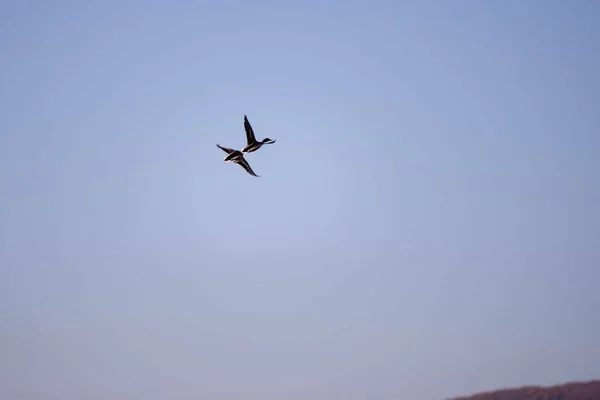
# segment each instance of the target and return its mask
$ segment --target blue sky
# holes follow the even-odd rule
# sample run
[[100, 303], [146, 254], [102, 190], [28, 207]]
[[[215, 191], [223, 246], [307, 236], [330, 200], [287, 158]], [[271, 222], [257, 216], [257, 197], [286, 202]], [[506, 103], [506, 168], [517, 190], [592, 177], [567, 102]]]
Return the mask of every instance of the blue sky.
[[[10, 399], [315, 399], [437, 399], [507, 386], [600, 378], [600, 296], [600, 113], [600, 6], [595, 1], [458, 1], [448, 2], [279, 2], [5, 1], [0, 4], [0, 372], [0, 397]], [[215, 144], [236, 148], [244, 147], [243, 114], [248, 115], [258, 138], [269, 137], [278, 141], [246, 157], [260, 179], [227, 162]]]

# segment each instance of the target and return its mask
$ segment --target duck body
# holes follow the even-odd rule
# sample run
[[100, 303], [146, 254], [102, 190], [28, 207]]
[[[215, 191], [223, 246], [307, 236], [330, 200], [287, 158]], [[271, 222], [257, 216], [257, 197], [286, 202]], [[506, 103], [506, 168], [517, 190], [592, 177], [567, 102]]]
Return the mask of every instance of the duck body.
[[223, 147], [217, 144], [217, 148], [218, 147], [227, 153], [227, 155], [224, 159], [225, 162], [233, 162], [241, 166], [252, 176], [259, 177], [252, 169], [241, 151], [229, 148]]
[[248, 120], [246, 115], [244, 115], [244, 125], [246, 133], [247, 141], [247, 145], [240, 151], [244, 154], [256, 151], [260, 148], [265, 144], [270, 144], [275, 143], [275, 140], [269, 139], [271, 138], [266, 138], [261, 141], [257, 141], [255, 137], [253, 129], [251, 125]]

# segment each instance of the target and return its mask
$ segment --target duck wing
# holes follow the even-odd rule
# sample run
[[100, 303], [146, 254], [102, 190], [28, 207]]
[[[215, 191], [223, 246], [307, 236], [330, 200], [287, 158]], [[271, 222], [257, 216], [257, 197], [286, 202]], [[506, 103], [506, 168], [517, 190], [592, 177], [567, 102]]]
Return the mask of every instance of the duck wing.
[[255, 142], [256, 142], [255, 136], [251, 125], [248, 120], [246, 115], [244, 115], [244, 126], [246, 133], [247, 140], [247, 144], [249, 145]]
[[242, 157], [234, 162], [240, 165], [251, 175], [256, 176], [254, 177], [259, 177], [252, 169], [249, 164], [245, 159], [246, 158]]
[[230, 154], [234, 152], [236, 150], [229, 148], [223, 147], [218, 144], [216, 146], [223, 150], [224, 151], [228, 154]]

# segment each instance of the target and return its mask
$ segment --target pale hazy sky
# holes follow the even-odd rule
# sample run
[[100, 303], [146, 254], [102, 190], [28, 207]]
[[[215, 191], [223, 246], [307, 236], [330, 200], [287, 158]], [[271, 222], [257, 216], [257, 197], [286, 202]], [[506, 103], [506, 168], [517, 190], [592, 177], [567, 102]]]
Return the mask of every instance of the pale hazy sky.
[[[128, 399], [378, 400], [401, 399], [433, 400], [505, 386], [600, 378], [600, 2], [590, 0], [420, 1], [408, 2], [140, 1], [1, 1], [0, 7], [0, 398], [9, 400]], [[224, 160], [216, 144], [237, 148], [244, 146], [243, 114], [247, 114], [259, 138], [275, 138], [277, 142], [246, 157], [261, 179]]]

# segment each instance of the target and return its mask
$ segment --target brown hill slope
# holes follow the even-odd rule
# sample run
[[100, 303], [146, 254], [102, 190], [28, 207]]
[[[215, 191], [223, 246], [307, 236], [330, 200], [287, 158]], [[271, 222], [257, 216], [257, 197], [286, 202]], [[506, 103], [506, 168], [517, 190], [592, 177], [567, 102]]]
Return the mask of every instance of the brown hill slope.
[[572, 382], [548, 387], [528, 386], [517, 388], [496, 390], [496, 391], [475, 394], [470, 396], [460, 397], [452, 400], [600, 400], [600, 380], [595, 380], [586, 382]]

